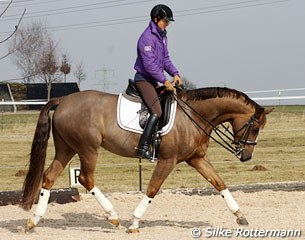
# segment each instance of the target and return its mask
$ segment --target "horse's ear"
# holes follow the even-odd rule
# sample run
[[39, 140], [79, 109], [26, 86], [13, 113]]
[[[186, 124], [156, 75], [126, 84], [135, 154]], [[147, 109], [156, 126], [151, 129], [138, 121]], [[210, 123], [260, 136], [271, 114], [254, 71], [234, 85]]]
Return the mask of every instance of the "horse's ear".
[[275, 109], [273, 108], [269, 108], [264, 110], [264, 114], [266, 115], [273, 111]]

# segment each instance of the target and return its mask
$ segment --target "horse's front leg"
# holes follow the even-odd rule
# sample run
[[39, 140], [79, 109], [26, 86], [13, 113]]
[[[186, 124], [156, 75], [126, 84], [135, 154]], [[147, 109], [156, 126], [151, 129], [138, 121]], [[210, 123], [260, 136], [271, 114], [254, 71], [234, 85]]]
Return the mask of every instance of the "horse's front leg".
[[186, 162], [191, 166], [194, 167], [200, 174], [218, 190], [225, 201], [227, 205], [230, 210], [237, 218], [237, 223], [241, 225], [248, 225], [248, 222], [245, 217], [240, 210], [240, 209], [237, 203], [234, 198], [226, 187], [226, 186], [223, 181], [216, 172], [214, 168], [207, 158], [195, 158], [197, 159], [192, 159]]
[[166, 179], [175, 166], [176, 164], [174, 160], [172, 159], [169, 159], [165, 160], [159, 160], [155, 168], [149, 184], [147, 189], [146, 194], [140, 202], [134, 211], [133, 216], [133, 222], [131, 226], [129, 227], [128, 232], [130, 233], [134, 233], [139, 232], [139, 222], [142, 217], [155, 196], [158, 192], [165, 179]]

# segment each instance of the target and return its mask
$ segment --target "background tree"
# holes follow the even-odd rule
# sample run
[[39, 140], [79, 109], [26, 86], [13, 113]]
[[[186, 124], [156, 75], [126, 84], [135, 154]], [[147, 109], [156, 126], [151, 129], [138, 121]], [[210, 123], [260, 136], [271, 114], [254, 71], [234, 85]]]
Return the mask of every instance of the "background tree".
[[69, 62], [69, 58], [68, 58], [67, 54], [63, 54], [62, 57], [62, 61], [61, 65], [60, 70], [64, 75], [64, 81], [66, 84], [66, 75], [70, 73], [71, 71], [71, 66]]
[[17, 32], [16, 37], [11, 43], [11, 45], [17, 45], [17, 51], [12, 55], [13, 61], [21, 71], [22, 77], [24, 78], [24, 82], [28, 83], [41, 81], [47, 84], [47, 99], [49, 100], [51, 96], [51, 91], [52, 83], [61, 81], [60, 76], [62, 72], [65, 76], [70, 73], [71, 69], [68, 56], [66, 54], [62, 54], [62, 60], [60, 60], [60, 54], [58, 49], [58, 45], [53, 39], [47, 30], [46, 25], [40, 21], [36, 21], [31, 23]]
[[195, 89], [196, 89], [196, 85], [190, 81], [187, 77], [182, 77], [183, 84], [185, 89], [190, 89], [188, 90]]
[[78, 83], [79, 87], [80, 85], [80, 83], [86, 79], [86, 76], [84, 64], [81, 60], [80, 62], [76, 63], [73, 74], [76, 79], [77, 79]]
[[35, 21], [23, 28], [20, 28], [16, 34], [16, 38], [11, 42], [11, 46], [15, 45], [17, 49], [12, 56], [14, 64], [20, 69], [22, 77], [24, 78], [24, 82], [27, 83], [35, 82], [37, 80], [36, 78], [40, 70], [41, 69], [39, 65], [41, 56], [43, 55], [43, 51], [45, 51], [48, 40], [50, 36], [47, 31], [45, 25], [40, 21]]
[[47, 85], [47, 99], [50, 100], [52, 83], [61, 81], [60, 80], [59, 75], [59, 58], [57, 52], [57, 44], [49, 37], [47, 42], [43, 49], [42, 50], [40, 58], [38, 60], [39, 73], [38, 74], [39, 78], [43, 80]]

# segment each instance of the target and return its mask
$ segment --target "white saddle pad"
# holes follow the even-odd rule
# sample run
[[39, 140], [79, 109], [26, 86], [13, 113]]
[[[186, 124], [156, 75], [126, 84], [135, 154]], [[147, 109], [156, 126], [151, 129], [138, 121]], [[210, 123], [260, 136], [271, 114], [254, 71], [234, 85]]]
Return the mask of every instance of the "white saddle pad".
[[[132, 101], [123, 96], [122, 92], [119, 96], [117, 108], [117, 120], [118, 124], [122, 129], [133, 132], [142, 134], [143, 130], [140, 125], [139, 122], [139, 116], [140, 114], [138, 113], [141, 108], [141, 103], [139, 102]], [[160, 132], [159, 132], [162, 136], [168, 133], [171, 129], [174, 123], [176, 113], [177, 103], [176, 101], [172, 101], [171, 111], [170, 114], [170, 118], [168, 124], [162, 128]]]

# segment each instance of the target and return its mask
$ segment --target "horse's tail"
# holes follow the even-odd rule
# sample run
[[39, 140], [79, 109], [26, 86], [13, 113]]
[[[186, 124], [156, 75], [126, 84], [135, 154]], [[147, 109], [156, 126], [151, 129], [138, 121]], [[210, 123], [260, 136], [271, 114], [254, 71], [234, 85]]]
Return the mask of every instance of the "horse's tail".
[[60, 98], [53, 98], [41, 109], [35, 132], [31, 150], [30, 159], [30, 163], [29, 170], [24, 181], [21, 198], [20, 205], [24, 210], [30, 210], [37, 197], [37, 193], [39, 189], [44, 170], [46, 155], [47, 146], [51, 127], [50, 123], [50, 119], [49, 112], [52, 107], [58, 105]]

